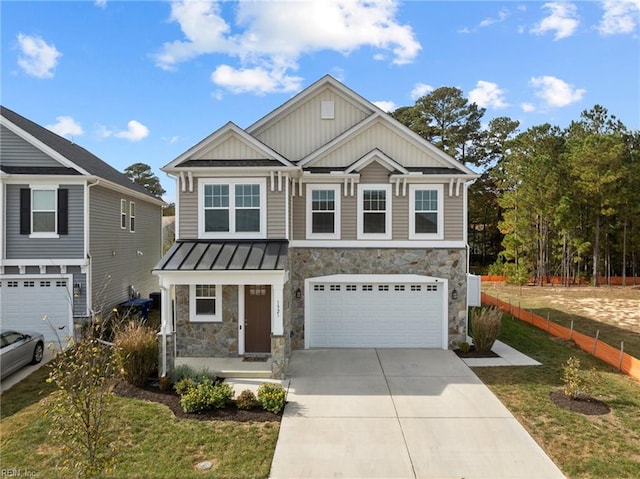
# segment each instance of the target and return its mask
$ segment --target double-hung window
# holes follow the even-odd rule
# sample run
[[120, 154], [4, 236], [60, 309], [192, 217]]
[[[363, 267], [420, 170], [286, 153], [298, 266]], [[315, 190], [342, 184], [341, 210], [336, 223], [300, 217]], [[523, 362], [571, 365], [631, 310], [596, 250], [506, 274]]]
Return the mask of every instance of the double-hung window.
[[200, 236], [206, 238], [229, 236], [250, 238], [266, 236], [266, 181], [262, 179], [248, 179], [221, 180], [203, 179], [199, 182], [199, 228]]
[[222, 321], [220, 298], [221, 285], [201, 284], [197, 284], [190, 287], [190, 320], [193, 322], [217, 322]]
[[59, 235], [68, 235], [68, 222], [69, 200], [68, 189], [60, 188], [56, 185], [47, 185], [37, 184], [29, 187], [20, 189], [20, 235], [27, 235], [31, 238], [59, 238]]
[[312, 239], [340, 239], [340, 185], [325, 185], [307, 184], [306, 200], [306, 228], [307, 238]]
[[365, 184], [358, 185], [358, 196], [357, 213], [358, 239], [392, 239], [391, 205], [392, 201], [391, 188], [390, 184], [373, 185]]
[[121, 205], [120, 212], [120, 225], [121, 229], [126, 229], [127, 221], [126, 222], [127, 214], [126, 208], [127, 202], [125, 199], [121, 199], [120, 202], [120, 207]]
[[410, 195], [409, 222], [410, 229], [409, 234], [410, 239], [444, 239], [443, 224], [443, 185], [410, 185], [409, 191]]
[[40, 189], [32, 188], [32, 233], [37, 234], [56, 234], [57, 193], [57, 189]]
[[129, 207], [130, 212], [129, 217], [130, 215], [130, 232], [135, 232], [135, 220], [136, 216], [135, 209], [135, 204], [134, 202], [130, 202]]

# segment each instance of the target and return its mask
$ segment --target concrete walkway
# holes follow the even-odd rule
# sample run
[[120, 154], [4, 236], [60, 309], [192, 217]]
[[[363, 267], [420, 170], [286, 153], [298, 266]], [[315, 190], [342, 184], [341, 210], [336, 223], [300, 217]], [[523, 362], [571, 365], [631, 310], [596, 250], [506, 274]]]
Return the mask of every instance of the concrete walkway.
[[479, 478], [540, 479], [565, 477], [503, 405], [452, 351], [420, 349], [334, 349], [294, 351], [289, 365], [290, 389], [271, 470], [271, 479], [294, 478]]

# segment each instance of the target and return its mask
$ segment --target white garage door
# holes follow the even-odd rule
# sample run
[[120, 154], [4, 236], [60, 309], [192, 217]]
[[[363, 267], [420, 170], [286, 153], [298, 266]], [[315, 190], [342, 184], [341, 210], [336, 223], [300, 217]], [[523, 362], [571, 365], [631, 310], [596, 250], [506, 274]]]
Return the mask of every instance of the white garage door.
[[390, 274], [386, 282], [325, 281], [308, 283], [307, 288], [309, 298], [307, 315], [309, 339], [308, 347], [377, 347], [382, 348], [423, 347], [446, 348], [446, 339], [443, 335], [446, 322], [446, 313], [443, 307], [443, 283], [408, 282], [394, 281]]
[[[58, 276], [46, 277], [48, 276], [4, 278], [0, 281], [0, 311], [1, 325], [3, 329], [14, 329], [20, 331], [33, 331], [42, 333], [47, 341], [57, 341], [56, 332], [64, 345], [65, 338], [71, 334], [72, 320], [72, 295], [69, 280]], [[42, 320], [46, 316], [48, 320]]]

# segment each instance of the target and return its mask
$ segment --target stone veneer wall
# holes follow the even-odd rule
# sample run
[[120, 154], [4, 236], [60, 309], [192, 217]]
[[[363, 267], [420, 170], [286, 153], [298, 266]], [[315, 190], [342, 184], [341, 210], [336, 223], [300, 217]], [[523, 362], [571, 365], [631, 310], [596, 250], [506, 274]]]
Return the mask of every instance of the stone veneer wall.
[[189, 317], [189, 285], [176, 285], [175, 289], [176, 301], [176, 354], [181, 357], [238, 357], [238, 286], [228, 285], [222, 285], [222, 322], [190, 322]]
[[[466, 340], [466, 249], [383, 249], [369, 248], [365, 249], [347, 248], [291, 248], [289, 251], [291, 276], [289, 285], [292, 296], [290, 321], [293, 334], [290, 345], [294, 349], [304, 349], [304, 297], [307, 293], [304, 289], [304, 280], [308, 278], [337, 274], [417, 274], [448, 279], [450, 292], [455, 288], [458, 293], [458, 300], [452, 300], [449, 293], [449, 348], [455, 348], [458, 343]], [[303, 293], [302, 298], [295, 298], [295, 292], [299, 287]]]

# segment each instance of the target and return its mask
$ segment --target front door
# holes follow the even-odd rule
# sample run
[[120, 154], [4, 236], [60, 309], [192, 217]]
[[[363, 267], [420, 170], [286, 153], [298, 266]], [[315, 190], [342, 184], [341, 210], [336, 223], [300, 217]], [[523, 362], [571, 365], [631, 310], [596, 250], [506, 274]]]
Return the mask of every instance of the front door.
[[270, 333], [271, 327], [271, 285], [247, 285], [245, 288], [245, 353], [270, 353], [271, 347]]

